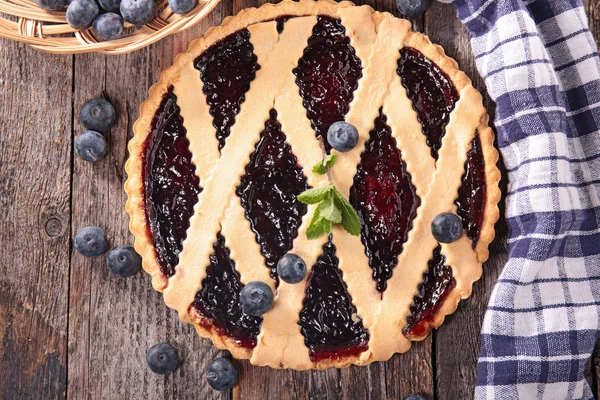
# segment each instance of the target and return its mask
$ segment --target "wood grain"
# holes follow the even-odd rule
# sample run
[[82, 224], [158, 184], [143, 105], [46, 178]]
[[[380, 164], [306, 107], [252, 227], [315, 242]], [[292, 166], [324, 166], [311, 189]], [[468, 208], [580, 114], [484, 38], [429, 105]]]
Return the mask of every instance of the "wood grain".
[[0, 344], [0, 399], [29, 398], [60, 399], [65, 397], [67, 362], [67, 325], [69, 258], [70, 184], [71, 168], [71, 118], [72, 60], [70, 56], [53, 56], [37, 53], [22, 45], [0, 40], [0, 147], [2, 151], [0, 158]]
[[[496, 227], [498, 237], [492, 245], [490, 260], [485, 264], [483, 278], [475, 284], [472, 297], [462, 303], [439, 330], [405, 354], [395, 356], [388, 362], [339, 370], [298, 372], [255, 367], [241, 361], [242, 382], [231, 392], [221, 393], [211, 390], [204, 381], [203, 370], [218, 353], [209, 341], [198, 338], [191, 327], [180, 322], [176, 314], [164, 306], [161, 295], [152, 290], [149, 278], [143, 273], [129, 279], [115, 279], [105, 267], [105, 257], [86, 259], [71, 249], [71, 239], [82, 226], [98, 225], [105, 229], [113, 247], [131, 243], [123, 189], [126, 144], [148, 87], [158, 79], [161, 70], [171, 64], [176, 54], [186, 49], [189, 41], [202, 35], [209, 26], [218, 25], [224, 17], [242, 9], [263, 4], [266, 0], [224, 0], [202, 24], [133, 54], [112, 57], [96, 55], [52, 56], [33, 51], [20, 44], [0, 40], [0, 145], [4, 152], [0, 159], [0, 387], [0, 399], [32, 398], [233, 399], [401, 399], [411, 393], [420, 393], [431, 399], [472, 399], [475, 382], [480, 328], [491, 290], [506, 258], [506, 227], [501, 220]], [[467, 34], [450, 6], [435, 2], [424, 18], [413, 21], [413, 29], [426, 32], [434, 42], [442, 44], [483, 93], [486, 105], [493, 115], [493, 107], [475, 67]], [[73, 154], [72, 140], [84, 130], [76, 118], [80, 107], [87, 99], [106, 94], [117, 108], [118, 122], [106, 136], [110, 147], [109, 156], [97, 164], [86, 163]], [[183, 364], [174, 374], [163, 378], [148, 371], [144, 354], [151, 345], [168, 340], [178, 348]], [[593, 34], [600, 35], [600, 10], [596, 1], [585, 2]], [[377, 9], [397, 14], [394, 0], [361, 0]], [[600, 372], [600, 350], [590, 363], [595, 383]]]

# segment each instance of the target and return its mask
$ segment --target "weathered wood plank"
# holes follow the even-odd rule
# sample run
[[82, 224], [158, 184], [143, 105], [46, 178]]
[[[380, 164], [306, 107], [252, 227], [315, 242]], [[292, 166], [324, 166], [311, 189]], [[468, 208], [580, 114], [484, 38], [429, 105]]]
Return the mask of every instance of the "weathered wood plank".
[[[231, 393], [221, 393], [211, 390], [204, 382], [204, 369], [217, 352], [208, 341], [198, 338], [193, 328], [180, 322], [176, 313], [165, 306], [161, 295], [152, 289], [149, 277], [143, 273], [128, 279], [119, 279], [112, 276], [105, 266], [105, 258], [86, 259], [74, 252], [71, 282], [71, 317], [69, 387], [69, 396], [75, 398], [113, 398], [116, 392], [123, 398], [229, 399]], [[139, 104], [146, 98], [148, 87], [158, 80], [160, 72], [171, 64], [178, 53], [184, 51], [191, 39], [201, 36], [208, 27], [220, 23], [223, 14], [230, 14], [231, 2], [223, 1], [205, 22], [184, 33], [166, 39], [148, 48], [128, 55], [116, 57], [96, 55], [76, 56], [75, 91], [75, 111], [88, 99], [106, 92], [118, 113], [118, 122], [106, 136], [110, 144], [110, 152], [106, 159], [94, 165], [76, 158], [73, 177], [73, 235], [83, 226], [97, 224], [105, 230], [113, 247], [133, 243], [128, 228], [129, 220], [124, 208], [126, 198], [123, 188], [127, 141], [132, 134], [132, 125], [138, 115]], [[151, 345], [169, 340], [178, 350], [184, 364], [173, 374], [165, 377], [153, 373], [146, 367], [145, 352]], [[79, 134], [84, 128], [76, 121], [74, 134]]]
[[47, 55], [36, 52], [21, 44], [0, 40], [0, 147], [3, 151], [0, 160], [0, 322], [0, 399], [28, 398], [60, 399], [65, 397], [67, 358], [67, 325], [70, 217], [71, 119], [72, 57]]

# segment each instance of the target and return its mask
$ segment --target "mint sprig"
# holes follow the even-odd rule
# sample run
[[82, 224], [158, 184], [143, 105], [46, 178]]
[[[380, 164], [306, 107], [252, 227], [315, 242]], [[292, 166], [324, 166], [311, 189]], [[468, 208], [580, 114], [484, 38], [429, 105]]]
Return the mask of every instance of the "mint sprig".
[[341, 224], [346, 231], [355, 236], [359, 236], [361, 229], [361, 224], [358, 215], [352, 206], [342, 195], [334, 184], [323, 187], [310, 189], [302, 193], [298, 196], [298, 200], [306, 204], [318, 204], [313, 217], [306, 232], [307, 238], [311, 240], [315, 239], [325, 234], [330, 234], [334, 224]]
[[319, 175], [323, 175], [327, 173], [327, 168], [332, 168], [335, 163], [337, 156], [336, 154], [332, 154], [326, 156], [318, 163], [312, 168], [312, 172]]

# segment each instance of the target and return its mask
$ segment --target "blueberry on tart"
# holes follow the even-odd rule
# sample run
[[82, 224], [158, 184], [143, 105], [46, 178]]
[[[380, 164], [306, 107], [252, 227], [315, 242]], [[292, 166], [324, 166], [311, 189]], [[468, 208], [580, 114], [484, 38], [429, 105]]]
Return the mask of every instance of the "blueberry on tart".
[[[166, 304], [217, 346], [256, 365], [300, 369], [339, 367], [389, 359], [396, 352], [408, 352], [412, 340], [421, 340], [471, 294], [472, 283], [480, 278], [499, 212], [497, 155], [482, 98], [456, 63], [424, 35], [410, 31], [410, 22], [348, 2], [289, 0], [242, 11], [191, 44], [161, 76], [144, 102], [129, 145], [126, 190], [136, 248], [156, 290], [163, 292]], [[241, 306], [241, 291], [250, 281], [268, 284], [274, 296], [272, 306], [250, 316]], [[306, 269], [280, 280], [277, 264], [292, 253]], [[335, 194], [325, 206], [298, 201], [299, 194], [323, 187], [323, 198]], [[432, 234], [432, 223], [437, 215], [449, 213], [459, 217], [463, 232], [448, 215], [439, 225], [444, 239], [441, 243]], [[340, 222], [343, 213], [357, 215], [358, 229], [349, 229]], [[324, 223], [321, 236], [308, 234], [315, 221]], [[329, 127], [342, 120], [332, 130], [337, 132], [336, 143], [328, 143]]]

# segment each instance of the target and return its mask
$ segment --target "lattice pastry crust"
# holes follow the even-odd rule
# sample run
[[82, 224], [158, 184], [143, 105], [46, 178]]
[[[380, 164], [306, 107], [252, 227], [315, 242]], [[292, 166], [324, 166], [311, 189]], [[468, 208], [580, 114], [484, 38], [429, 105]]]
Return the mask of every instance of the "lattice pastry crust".
[[[439, 46], [433, 45], [426, 36], [411, 31], [409, 22], [364, 6], [358, 7], [346, 2], [302, 0], [298, 2], [285, 1], [244, 10], [208, 31], [204, 37], [193, 42], [187, 52], [178, 55], [173, 65], [164, 71], [140, 109], [140, 117], [134, 125], [134, 136], [129, 145], [130, 157], [125, 167], [129, 177], [125, 185], [128, 196], [127, 210], [131, 217], [130, 228], [135, 237], [135, 249], [142, 255], [144, 269], [151, 275], [154, 288], [163, 293], [166, 305], [178, 311], [181, 320], [193, 324], [201, 336], [211, 338], [217, 348], [228, 348], [236, 358], [249, 358], [252, 364], [299, 369], [339, 367], [389, 359], [395, 352], [407, 352], [412, 340], [421, 340], [425, 337], [404, 337], [402, 330], [433, 250], [439, 245], [430, 233], [430, 221], [440, 212], [456, 212], [455, 200], [472, 140], [478, 131], [485, 163], [486, 199], [479, 239], [475, 248], [465, 234], [455, 243], [440, 245], [457, 284], [447, 297], [431, 325], [437, 327], [455, 310], [460, 300], [470, 296], [473, 283], [480, 278], [499, 213], [497, 206], [500, 196], [498, 185], [500, 174], [496, 166], [498, 156], [482, 99], [467, 77]], [[293, 285], [282, 282], [275, 286], [235, 190], [272, 107], [276, 110], [285, 136], [304, 171], [309, 187], [328, 185], [327, 177], [311, 173], [311, 167], [322, 159], [322, 153], [298, 91], [293, 70], [302, 55], [317, 19], [317, 14], [339, 18], [362, 65], [362, 75], [345, 119], [357, 127], [360, 141], [352, 152], [339, 153], [332, 180], [344, 195], [348, 196], [369, 132], [382, 107], [421, 202], [398, 263], [383, 295], [376, 290], [362, 241], [336, 226], [332, 232], [340, 269], [358, 315], [369, 334], [368, 349], [356, 356], [312, 361], [298, 322], [307, 282]], [[143, 163], [145, 159], [144, 144], [151, 130], [152, 119], [169, 87], [176, 93], [196, 171], [203, 189], [198, 198], [174, 275], [168, 279], [160, 270], [151, 235], [145, 219]], [[266, 282], [277, 292], [274, 306], [265, 316], [254, 349], [238, 347], [234, 340], [221, 334], [191, 306], [205, 276], [216, 235], [220, 230], [223, 235], [243, 284], [257, 279]], [[212, 45], [244, 27], [249, 30], [251, 43], [260, 66], [233, 125], [225, 146], [220, 153], [202, 82], [192, 62]], [[415, 112], [396, 71], [399, 51], [404, 46], [413, 47], [435, 63], [451, 80], [460, 96], [447, 124], [437, 162], [431, 156]], [[315, 207], [309, 206], [291, 251], [303, 257], [309, 270], [315, 263], [327, 238], [307, 241], [305, 233]], [[276, 17], [295, 16], [287, 21], [283, 32], [278, 33]]]

